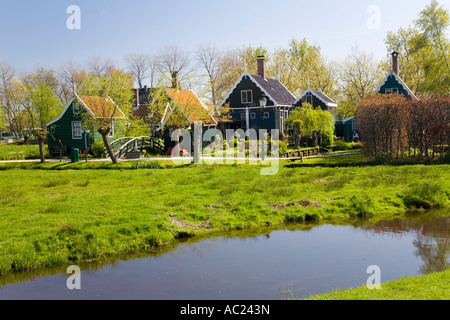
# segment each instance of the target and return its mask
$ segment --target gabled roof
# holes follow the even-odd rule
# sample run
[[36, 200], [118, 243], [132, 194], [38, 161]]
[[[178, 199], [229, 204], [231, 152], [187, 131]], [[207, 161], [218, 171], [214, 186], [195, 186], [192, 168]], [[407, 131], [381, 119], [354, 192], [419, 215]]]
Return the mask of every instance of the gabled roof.
[[315, 96], [320, 100], [325, 103], [326, 106], [329, 107], [337, 107], [337, 102], [333, 100], [322, 92], [323, 91], [316, 91], [309, 88], [293, 103], [296, 104], [300, 101], [309, 93], [310, 93]]
[[280, 106], [291, 106], [295, 100], [295, 96], [278, 80], [269, 78], [264, 78], [260, 76], [251, 74], [250, 76], [254, 79], [259, 86], [263, 88], [265, 92], [269, 93], [275, 103]]
[[47, 127], [55, 123], [60, 120], [72, 104], [74, 101], [78, 101], [94, 118], [106, 118], [111, 117], [111, 113], [114, 112], [111, 118], [124, 118], [125, 114], [115, 104], [110, 98], [92, 97], [85, 96], [81, 97], [75, 94], [75, 96], [66, 106], [59, 116], [55, 119], [46, 124]]
[[169, 96], [174, 102], [180, 108], [182, 112], [187, 118], [190, 123], [201, 121], [205, 125], [216, 125], [217, 123], [213, 117], [209, 113], [204, 106], [197, 96], [190, 90], [179, 90], [171, 88], [165, 88]]
[[379, 93], [381, 89], [386, 83], [388, 81], [389, 77], [394, 76], [396, 80], [404, 89], [413, 100], [418, 100], [416, 96], [414, 94], [404, 82], [398, 75], [398, 74], [391, 69], [381, 84], [375, 92], [375, 94]]
[[100, 97], [86, 96], [78, 97], [77, 95], [79, 101], [88, 109], [95, 118], [124, 118], [125, 114], [120, 110], [110, 98], [105, 99]]
[[225, 105], [225, 102], [241, 82], [244, 77], [248, 76], [250, 80], [254, 82], [275, 105], [275, 107], [280, 106], [287, 106], [291, 107], [295, 100], [295, 96], [278, 80], [269, 78], [264, 78], [260, 76], [251, 74], [246, 71], [244, 72], [227, 95], [223, 101], [221, 105]]

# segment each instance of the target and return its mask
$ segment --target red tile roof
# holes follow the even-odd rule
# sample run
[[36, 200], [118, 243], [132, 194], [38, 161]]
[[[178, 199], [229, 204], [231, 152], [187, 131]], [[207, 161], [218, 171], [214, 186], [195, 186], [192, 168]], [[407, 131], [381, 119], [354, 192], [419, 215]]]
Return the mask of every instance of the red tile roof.
[[172, 99], [181, 109], [186, 116], [193, 122], [198, 121], [202, 121], [204, 125], [214, 125], [216, 124], [214, 120], [205, 108], [201, 102], [198, 98], [192, 91], [188, 90], [178, 90], [171, 88], [166, 88], [167, 92]]
[[111, 99], [107, 99], [99, 97], [89, 96], [83, 96], [79, 98], [92, 113], [95, 117], [100, 118], [107, 118], [111, 117], [116, 118], [124, 118], [125, 116], [121, 110], [117, 107]]

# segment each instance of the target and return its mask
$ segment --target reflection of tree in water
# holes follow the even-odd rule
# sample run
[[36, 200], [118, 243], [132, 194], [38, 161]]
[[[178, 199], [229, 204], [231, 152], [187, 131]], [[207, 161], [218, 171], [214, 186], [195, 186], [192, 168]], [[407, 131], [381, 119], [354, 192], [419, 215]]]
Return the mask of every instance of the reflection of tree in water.
[[449, 233], [450, 217], [446, 217], [438, 219], [433, 219], [426, 215], [406, 220], [397, 219], [390, 221], [382, 221], [373, 226], [364, 228], [366, 231], [370, 231], [376, 233], [389, 233], [401, 237], [404, 233], [414, 234], [417, 238], [412, 242], [416, 248], [415, 255], [421, 258], [424, 263], [419, 270], [421, 274], [427, 274], [435, 272], [445, 271], [449, 263], [450, 254], [449, 237]]

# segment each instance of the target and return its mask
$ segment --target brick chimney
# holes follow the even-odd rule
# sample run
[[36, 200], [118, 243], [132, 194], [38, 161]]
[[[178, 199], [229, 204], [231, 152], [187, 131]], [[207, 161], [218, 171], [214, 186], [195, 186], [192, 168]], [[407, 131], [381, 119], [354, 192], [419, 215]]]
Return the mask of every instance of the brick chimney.
[[398, 60], [399, 53], [395, 51], [392, 54], [392, 69], [394, 72], [394, 73], [398, 75], [399, 71]]
[[140, 104], [139, 93], [140, 89], [139, 88], [134, 90], [136, 90], [136, 106], [139, 106]]
[[179, 78], [178, 72], [174, 72], [172, 75], [172, 88], [178, 90], [179, 90], [180, 87]]
[[265, 79], [266, 75], [265, 60], [265, 57], [262, 55], [260, 56], [258, 56], [257, 64], [258, 70], [258, 75]]

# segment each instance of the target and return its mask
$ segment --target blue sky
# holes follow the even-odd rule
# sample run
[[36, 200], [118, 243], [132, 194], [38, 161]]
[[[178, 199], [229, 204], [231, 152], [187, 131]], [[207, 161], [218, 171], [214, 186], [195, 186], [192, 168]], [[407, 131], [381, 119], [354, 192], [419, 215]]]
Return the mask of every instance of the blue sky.
[[[36, 65], [57, 66], [70, 59], [83, 64], [91, 56], [108, 57], [122, 67], [124, 54], [135, 52], [155, 53], [166, 45], [178, 45], [193, 50], [197, 45], [211, 43], [225, 49], [246, 45], [263, 46], [270, 50], [287, 46], [288, 40], [306, 38], [308, 42], [320, 46], [324, 55], [330, 59], [342, 59], [355, 44], [361, 49], [372, 52], [380, 58], [387, 54], [383, 40], [388, 30], [396, 31], [400, 26], [409, 26], [430, 0], [370, 1], [343, 1], [321, 0], [310, 1], [290, 0], [229, 0], [225, 1], [205, 0], [173, 0], [169, 1], [137, 0], [120, 1], [116, 0], [48, 0], [42, 1], [20, 0], [0, 0], [0, 60], [15, 66], [18, 70], [33, 69]], [[81, 10], [81, 30], [69, 30], [65, 24], [69, 16], [66, 12], [69, 5], [78, 5]], [[372, 5], [380, 9], [380, 28], [368, 29], [367, 22], [372, 16], [367, 10]], [[445, 1], [440, 2], [449, 10], [450, 4]]]

